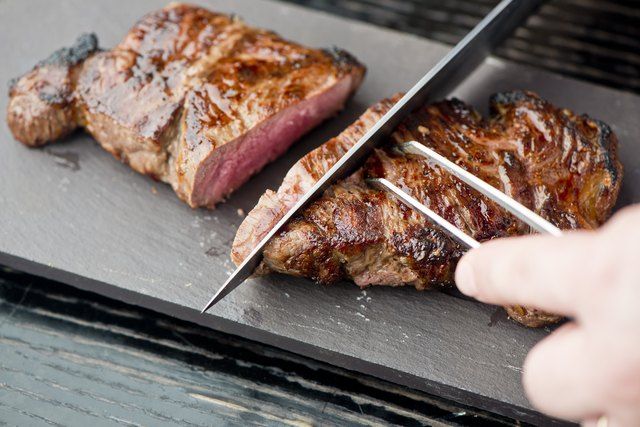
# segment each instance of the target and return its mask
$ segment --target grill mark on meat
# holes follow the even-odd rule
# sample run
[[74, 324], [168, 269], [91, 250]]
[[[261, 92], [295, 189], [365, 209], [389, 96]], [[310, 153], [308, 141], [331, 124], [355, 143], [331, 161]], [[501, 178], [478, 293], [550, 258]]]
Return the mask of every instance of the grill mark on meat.
[[[326, 284], [349, 278], [360, 286], [377, 285], [411, 285], [419, 289], [437, 288], [452, 284], [455, 266], [464, 251], [458, 244], [419, 213], [407, 207], [388, 193], [365, 186], [364, 178], [384, 177], [408, 192], [437, 213], [479, 241], [530, 233], [531, 229], [495, 204], [423, 157], [399, 154], [393, 144], [415, 140], [433, 149], [519, 201], [563, 229], [595, 228], [606, 220], [616, 200], [621, 181], [622, 167], [617, 158], [617, 139], [609, 127], [584, 115], [578, 116], [567, 110], [558, 109], [531, 92], [516, 91], [494, 95], [490, 100], [490, 116], [486, 119], [460, 100], [443, 101], [418, 109], [398, 126], [385, 147], [375, 150], [358, 172], [327, 190], [267, 244], [260, 272], [274, 271], [306, 277]], [[289, 171], [277, 193], [267, 192], [241, 225], [233, 245], [232, 259], [239, 264], [276, 222], [397, 100], [397, 96], [370, 108], [361, 119], [337, 137], [305, 156]], [[520, 306], [506, 308], [509, 315], [522, 324], [536, 327], [559, 321], [559, 316]]]
[[178, 196], [192, 206], [212, 207], [277, 156], [307, 131], [340, 110], [362, 81], [365, 69], [351, 55], [336, 49], [327, 51], [307, 48], [282, 39], [275, 33], [250, 27], [236, 17], [214, 13], [202, 8], [181, 4], [173, 4], [140, 19], [113, 50], [99, 51], [95, 35], [82, 35], [72, 47], [59, 50], [11, 85], [7, 121], [14, 137], [29, 146], [37, 146], [58, 139], [80, 126], [92, 134], [105, 149], [137, 171], [172, 185]]

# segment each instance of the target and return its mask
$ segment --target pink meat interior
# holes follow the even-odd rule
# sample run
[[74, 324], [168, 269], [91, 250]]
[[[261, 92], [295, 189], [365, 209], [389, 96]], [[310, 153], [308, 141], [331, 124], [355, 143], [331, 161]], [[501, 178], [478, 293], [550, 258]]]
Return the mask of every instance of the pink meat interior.
[[192, 197], [193, 202], [211, 207], [240, 186], [267, 164], [280, 156], [300, 137], [342, 108], [352, 89], [351, 76], [347, 76], [338, 82], [333, 87], [282, 111], [257, 125], [241, 137], [226, 144], [211, 155], [203, 164], [196, 176]]

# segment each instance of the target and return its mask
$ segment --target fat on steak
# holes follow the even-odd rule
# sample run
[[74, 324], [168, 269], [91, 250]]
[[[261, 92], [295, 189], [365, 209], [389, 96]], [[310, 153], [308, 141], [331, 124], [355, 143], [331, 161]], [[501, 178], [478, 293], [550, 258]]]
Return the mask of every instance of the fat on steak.
[[[455, 99], [427, 105], [410, 115], [395, 131], [384, 148], [377, 150], [355, 174], [331, 187], [268, 243], [259, 273], [276, 272], [305, 277], [327, 285], [348, 278], [361, 287], [372, 285], [411, 285], [420, 290], [451, 285], [456, 264], [464, 249], [419, 213], [405, 206], [390, 194], [367, 186], [363, 180], [368, 177], [383, 177], [395, 183], [440, 215], [479, 241], [531, 233], [529, 227], [445, 171], [419, 156], [398, 154], [392, 147], [396, 143], [415, 140], [433, 149], [535, 211], [562, 229], [594, 229], [607, 219], [615, 203], [621, 185], [622, 166], [617, 157], [617, 138], [606, 124], [552, 105], [531, 92], [515, 91], [493, 95], [490, 100], [490, 117], [486, 119], [468, 105]], [[357, 121], [338, 136], [305, 156], [289, 171], [277, 192], [267, 191], [241, 225], [233, 243], [232, 260], [239, 264], [277, 221], [397, 100], [397, 96], [374, 105]], [[561, 317], [520, 306], [506, 308], [510, 316], [524, 325], [538, 327], [558, 321]]]
[[100, 51], [95, 34], [82, 35], [72, 47], [59, 50], [11, 84], [7, 120], [14, 137], [28, 146], [39, 146], [60, 138], [79, 127], [85, 128], [105, 149], [137, 171], [170, 184], [180, 198], [193, 207], [203, 206], [211, 208], [269, 162], [276, 158], [305, 133], [340, 110], [362, 81], [365, 69], [348, 53], [339, 49], [322, 50], [309, 48], [284, 40], [272, 32], [251, 27], [235, 17], [214, 13], [199, 7], [174, 3], [142, 18], [113, 50]]

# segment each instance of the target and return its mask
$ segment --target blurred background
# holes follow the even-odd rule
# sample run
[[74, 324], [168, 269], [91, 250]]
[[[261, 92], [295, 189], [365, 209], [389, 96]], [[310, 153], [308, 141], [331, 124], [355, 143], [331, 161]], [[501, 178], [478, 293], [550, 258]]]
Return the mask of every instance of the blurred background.
[[[550, 0], [497, 51], [496, 56], [608, 86], [640, 93], [640, 0]], [[499, 0], [285, 0], [331, 13], [418, 35], [449, 44], [455, 44], [485, 15], [497, 4]]]

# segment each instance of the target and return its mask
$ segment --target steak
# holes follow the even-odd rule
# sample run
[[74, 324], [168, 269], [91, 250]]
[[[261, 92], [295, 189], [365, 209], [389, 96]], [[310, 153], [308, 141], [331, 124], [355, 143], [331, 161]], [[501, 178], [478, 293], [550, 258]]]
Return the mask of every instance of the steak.
[[[376, 150], [356, 173], [327, 190], [268, 243], [259, 272], [276, 272], [305, 277], [327, 284], [349, 278], [362, 287], [373, 285], [411, 285], [420, 290], [446, 287], [452, 284], [456, 264], [464, 249], [419, 213], [401, 203], [392, 194], [367, 186], [365, 178], [386, 178], [417, 198], [428, 207], [479, 241], [531, 233], [530, 228], [487, 198], [421, 156], [403, 155], [394, 150], [394, 144], [414, 140], [431, 148], [525, 205], [562, 229], [594, 229], [607, 219], [616, 200], [621, 185], [622, 167], [617, 157], [617, 139], [609, 127], [602, 122], [558, 108], [530, 92], [516, 91], [493, 95], [490, 100], [490, 117], [486, 119], [468, 105], [455, 99], [428, 105], [411, 114], [396, 129], [384, 147]], [[397, 96], [374, 105], [357, 121], [338, 136], [305, 156], [289, 171], [277, 192], [267, 191], [241, 225], [233, 245], [232, 259], [238, 265], [277, 221], [397, 100]], [[524, 307], [506, 307], [510, 316], [524, 325], [538, 327], [558, 321], [561, 317]]]
[[105, 149], [137, 171], [170, 184], [181, 199], [193, 207], [212, 207], [285, 150], [305, 133], [341, 109], [360, 84], [364, 75], [364, 67], [347, 52], [337, 49], [324, 50], [312, 49], [284, 40], [272, 32], [250, 27], [235, 17], [214, 13], [199, 7], [173, 3], [165, 8], [143, 17], [113, 50], [100, 51], [95, 35], [82, 35], [72, 47], [59, 50], [11, 84], [7, 120], [14, 137], [28, 146], [39, 146], [60, 138], [79, 127], [84, 127]]

